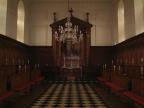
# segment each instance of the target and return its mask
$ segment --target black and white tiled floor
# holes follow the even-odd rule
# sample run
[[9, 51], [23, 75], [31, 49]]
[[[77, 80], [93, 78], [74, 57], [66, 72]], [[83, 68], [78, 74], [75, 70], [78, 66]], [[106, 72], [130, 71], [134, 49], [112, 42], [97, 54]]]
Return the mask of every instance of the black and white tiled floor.
[[63, 82], [59, 83], [51, 83], [51, 84], [48, 90], [44, 93], [32, 104], [30, 108], [108, 108], [107, 106], [103, 101], [98, 95], [91, 85], [90, 83], [82, 82]]

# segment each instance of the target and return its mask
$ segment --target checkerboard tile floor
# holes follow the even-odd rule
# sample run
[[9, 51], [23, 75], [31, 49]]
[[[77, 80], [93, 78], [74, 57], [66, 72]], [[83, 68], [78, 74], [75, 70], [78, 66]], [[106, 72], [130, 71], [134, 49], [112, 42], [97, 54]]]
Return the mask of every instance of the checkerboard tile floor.
[[32, 104], [30, 108], [108, 108], [106, 104], [103, 101], [98, 95], [91, 84], [87, 83], [79, 82], [78, 83], [72, 82], [65, 82], [61, 83], [51, 83], [51, 84], [48, 90], [44, 93]]

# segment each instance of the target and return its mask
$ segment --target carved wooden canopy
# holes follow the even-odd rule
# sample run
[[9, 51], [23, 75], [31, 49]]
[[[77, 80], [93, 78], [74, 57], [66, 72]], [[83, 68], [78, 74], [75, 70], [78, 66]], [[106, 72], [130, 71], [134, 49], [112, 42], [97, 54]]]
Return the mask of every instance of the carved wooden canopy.
[[[72, 16], [71, 15], [70, 19], [74, 26], [75, 25], [79, 25], [80, 29], [85, 30], [83, 29], [89, 28], [93, 27], [91, 26], [93, 25], [88, 22], [82, 20], [76, 17]], [[65, 18], [55, 22], [49, 26], [53, 27], [51, 28], [56, 28], [60, 25], [64, 26], [67, 20], [67, 17]]]

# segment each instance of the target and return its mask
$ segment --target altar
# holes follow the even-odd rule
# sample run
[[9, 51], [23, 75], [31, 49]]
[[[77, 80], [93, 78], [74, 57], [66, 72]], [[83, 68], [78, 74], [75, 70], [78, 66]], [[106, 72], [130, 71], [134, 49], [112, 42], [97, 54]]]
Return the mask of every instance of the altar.
[[77, 80], [81, 80], [82, 78], [82, 67], [80, 65], [80, 57], [78, 56], [68, 56], [70, 57], [65, 57], [63, 58], [64, 62], [63, 60], [63, 66], [62, 66], [60, 71], [61, 73], [61, 78], [59, 79], [66, 80], [71, 80], [69, 81]]

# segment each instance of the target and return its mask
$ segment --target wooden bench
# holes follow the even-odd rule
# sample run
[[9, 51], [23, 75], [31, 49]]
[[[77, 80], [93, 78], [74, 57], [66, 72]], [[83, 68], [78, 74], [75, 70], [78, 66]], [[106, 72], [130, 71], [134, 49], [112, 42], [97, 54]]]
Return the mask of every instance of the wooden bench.
[[34, 85], [39, 83], [45, 79], [43, 78], [45, 77], [42, 76], [38, 77], [34, 79], [31, 81], [31, 85]]
[[1, 97], [0, 95], [0, 102], [4, 101], [8, 98], [14, 95], [14, 92], [12, 91], [4, 93]]
[[31, 83], [30, 82], [26, 82], [24, 83], [19, 85], [14, 88], [14, 91], [17, 92], [23, 92], [27, 91], [27, 88], [28, 90], [31, 86]]
[[107, 80], [105, 78], [101, 77], [97, 77], [97, 79], [100, 83], [105, 84], [106, 84]]
[[97, 77], [97, 80], [101, 83], [108, 87], [111, 91], [116, 92], [121, 92], [125, 90], [125, 89], [121, 87], [114, 83], [108, 81], [102, 77]]
[[144, 106], [144, 97], [139, 96], [132, 92], [126, 91], [122, 93], [124, 94], [123, 95], [127, 97], [136, 103], [140, 105]]
[[106, 82], [105, 85], [109, 88], [110, 88], [111, 91], [116, 92], [121, 92], [125, 90], [125, 89], [121, 87], [114, 83], [110, 82]]

